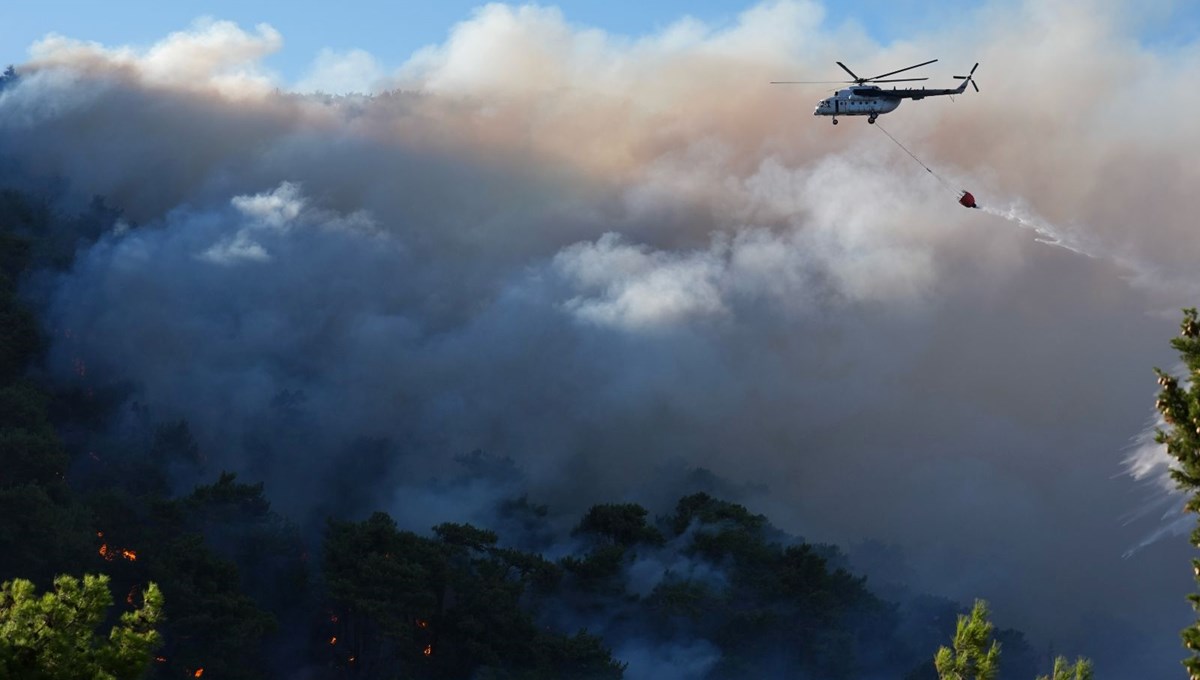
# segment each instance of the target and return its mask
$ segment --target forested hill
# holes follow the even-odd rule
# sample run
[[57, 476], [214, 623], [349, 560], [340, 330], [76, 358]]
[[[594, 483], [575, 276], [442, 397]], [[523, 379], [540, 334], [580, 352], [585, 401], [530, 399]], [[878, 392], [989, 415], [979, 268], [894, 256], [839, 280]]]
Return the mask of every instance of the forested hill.
[[[44, 369], [48, 336], [82, 331], [49, 327], [38, 319], [38, 281], [70, 266], [75, 249], [112, 229], [140, 228], [120, 221], [120, 212], [98, 198], [78, 212], [59, 208], [42, 194], [7, 189], [0, 196], [0, 582], [25, 577], [45, 589], [57, 575], [108, 574], [118, 611], [137, 607], [145, 583], [158, 583], [165, 599], [163, 642], [149, 673], [153, 678], [652, 678], [936, 678], [931, 655], [951, 635], [959, 604], [893, 591], [886, 600], [831, 546], [811, 545], [776, 530], [765, 517], [706, 493], [689, 493], [661, 517], [629, 502], [598, 505], [564, 525], [561, 514], [518, 493], [496, 502], [488, 526], [444, 522], [420, 533], [403, 530], [384, 512], [332, 510], [322, 523], [277, 515], [267, 498], [286, 492], [212, 468], [187, 420], [156, 418], [132, 385], [91, 383], [81, 357], [73, 381], [52, 380]], [[1033, 677], [1033, 656], [1019, 632], [1003, 631], [1006, 677]], [[510, 462], [479, 453], [460, 457], [460, 481], [466, 482]]]

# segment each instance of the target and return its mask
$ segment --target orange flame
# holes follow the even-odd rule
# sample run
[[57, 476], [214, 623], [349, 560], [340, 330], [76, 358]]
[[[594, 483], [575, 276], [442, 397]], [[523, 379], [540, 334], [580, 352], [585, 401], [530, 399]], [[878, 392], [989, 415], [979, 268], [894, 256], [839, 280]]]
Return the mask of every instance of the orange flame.
[[336, 645], [337, 641], [337, 638], [338, 637], [334, 636], [330, 638], [329, 643], [331, 645]]
[[202, 667], [200, 668], [199, 668], [193, 673], [193, 677], [198, 678], [202, 677], [204, 673], [204, 668]]
[[[106, 541], [98, 547], [98, 554], [107, 561], [114, 561], [118, 555], [129, 561], [137, 561], [137, 555], [135, 551], [128, 549], [122, 549], [118, 550], [114, 548], [110, 549]], [[97, 538], [104, 539], [104, 531], [96, 531]]]
[[428, 657], [432, 655], [433, 651], [432, 646], [433, 645], [429, 644], [424, 648], [423, 654]]
[[426, 620], [417, 619], [416, 624], [418, 628], [423, 629], [427, 628], [429, 624]]

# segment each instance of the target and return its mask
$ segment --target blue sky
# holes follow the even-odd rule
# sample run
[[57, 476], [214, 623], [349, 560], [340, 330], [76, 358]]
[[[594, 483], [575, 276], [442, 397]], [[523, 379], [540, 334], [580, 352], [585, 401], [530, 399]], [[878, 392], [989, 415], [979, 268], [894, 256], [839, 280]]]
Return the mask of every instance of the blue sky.
[[[246, 29], [265, 21], [281, 32], [285, 42], [283, 50], [269, 59], [268, 65], [290, 81], [302, 76], [322, 47], [342, 51], [356, 48], [367, 50], [388, 68], [400, 65], [419, 47], [441, 42], [454, 24], [469, 17], [473, 8], [485, 3], [475, 0], [442, 0], [436, 3], [403, 1], [383, 2], [375, 1], [334, 3], [262, 1], [125, 0], [106, 4], [86, 1], [46, 0], [38, 3], [5, 2], [0, 9], [0, 64], [24, 62], [29, 45], [50, 32], [109, 45], [148, 45], [206, 15], [237, 22]], [[538, 3], [559, 6], [572, 23], [597, 27], [612, 33], [634, 36], [656, 31], [687, 15], [718, 25], [731, 23], [740, 12], [756, 3], [746, 0], [659, 0], [655, 3], [607, 2], [595, 0], [564, 0]], [[945, 21], [953, 13], [978, 4], [978, 0], [841, 0], [826, 3], [830, 24], [855, 19], [880, 40], [887, 41], [923, 25]]]
[[[146, 46], [204, 16], [234, 21], [247, 28], [264, 21], [281, 32], [285, 48], [268, 59], [266, 64], [290, 82], [303, 76], [322, 47], [342, 51], [357, 48], [372, 53], [387, 69], [402, 64], [417, 48], [442, 41], [454, 24], [469, 17], [478, 0], [442, 0], [436, 3], [408, 1], [286, 2], [279, 0], [214, 0], [206, 2], [191, 0], [121, 0], [104, 4], [91, 0], [44, 0], [40, 2], [0, 2], [0, 65], [25, 61], [29, 45], [51, 32], [108, 45]], [[611, 2], [596, 0], [563, 0], [538, 3], [559, 6], [572, 23], [596, 27], [617, 34], [635, 36], [653, 32], [688, 14], [716, 26], [732, 22], [740, 12], [756, 3], [746, 0], [659, 0], [655, 3]], [[952, 30], [955, 20], [982, 4], [985, 0], [826, 0], [827, 22], [832, 25], [854, 20], [881, 42], [936, 30]], [[1174, 43], [1195, 41], [1200, 33], [1200, 3], [1195, 0], [1144, 0], [1129, 5], [1142, 20], [1141, 37], [1147, 41]]]

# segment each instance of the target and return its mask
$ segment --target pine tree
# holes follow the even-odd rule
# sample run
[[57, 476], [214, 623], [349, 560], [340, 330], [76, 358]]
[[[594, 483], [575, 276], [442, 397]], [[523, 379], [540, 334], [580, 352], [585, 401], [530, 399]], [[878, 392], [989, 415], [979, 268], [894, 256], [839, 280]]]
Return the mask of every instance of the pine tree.
[[970, 614], [959, 616], [952, 648], [941, 646], [935, 657], [935, 664], [940, 680], [993, 680], [997, 677], [1000, 652], [1000, 645], [992, 639], [993, 625], [988, 619], [988, 611], [986, 601], [977, 600]]
[[[1171, 344], [1180, 354], [1188, 370], [1187, 386], [1181, 385], [1179, 379], [1155, 367], [1161, 389], [1155, 404], [1168, 428], [1157, 430], [1156, 442], [1165, 444], [1168, 454], [1176, 461], [1170, 472], [1178, 488], [1189, 495], [1184, 510], [1200, 514], [1200, 324], [1195, 307], [1183, 310], [1184, 316], [1181, 326], [1181, 336], [1172, 340]], [[1184, 663], [1192, 680], [1200, 680], [1200, 619], [1181, 632], [1184, 645], [1192, 654]], [[1192, 594], [1187, 597], [1196, 611], [1200, 613], [1200, 594]], [[1200, 526], [1191, 535], [1193, 545], [1200, 547]], [[1193, 572], [1200, 582], [1200, 559], [1193, 559]]]
[[1065, 657], [1060, 656], [1056, 658], [1052, 674], [1051, 676], [1039, 676], [1036, 680], [1093, 680], [1093, 671], [1091, 662], [1083, 658], [1078, 658], [1074, 664], [1070, 663]]
[[160, 637], [154, 627], [161, 615], [162, 597], [156, 585], [151, 583], [143, 593], [142, 607], [123, 613], [105, 640], [99, 637], [95, 630], [105, 619], [107, 609], [112, 605], [107, 576], [85, 575], [82, 581], [66, 575], [55, 578], [53, 591], [37, 596], [33, 582], [19, 579], [4, 583], [0, 588], [0, 677], [36, 680], [136, 680], [144, 675], [151, 661], [151, 653], [159, 645]]

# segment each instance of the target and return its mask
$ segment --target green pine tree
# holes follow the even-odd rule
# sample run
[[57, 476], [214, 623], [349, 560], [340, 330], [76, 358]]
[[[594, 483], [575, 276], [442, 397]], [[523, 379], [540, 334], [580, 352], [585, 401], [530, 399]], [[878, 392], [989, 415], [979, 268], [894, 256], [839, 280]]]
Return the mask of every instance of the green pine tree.
[[30, 680], [135, 680], [143, 676], [151, 662], [151, 654], [161, 641], [154, 627], [161, 615], [162, 597], [156, 585], [152, 583], [144, 590], [142, 607], [123, 613], [105, 640], [97, 635], [96, 628], [101, 625], [112, 602], [107, 576], [85, 575], [82, 580], [64, 575], [55, 578], [53, 591], [37, 596], [34, 583], [18, 578], [0, 585], [0, 677]]
[[1000, 652], [1000, 645], [992, 639], [993, 625], [988, 619], [987, 602], [977, 599], [970, 615], [959, 615], [952, 648], [941, 646], [935, 657], [935, 664], [940, 680], [993, 680], [997, 677]]
[[1090, 661], [1081, 657], [1077, 659], [1075, 663], [1071, 663], [1064, 657], [1060, 656], [1056, 658], [1053, 670], [1052, 675], [1048, 676], [1039, 676], [1036, 680], [1093, 680], [1093, 672], [1092, 665]]
[[[1172, 340], [1171, 344], [1180, 353], [1188, 372], [1188, 383], [1186, 387], [1181, 385], [1179, 379], [1155, 367], [1161, 389], [1156, 402], [1156, 407], [1167, 425], [1167, 429], [1157, 431], [1156, 442], [1166, 445], [1167, 452], [1176, 462], [1170, 472], [1179, 489], [1189, 495], [1185, 507], [1188, 512], [1200, 513], [1200, 324], [1196, 308], [1183, 309], [1184, 317], [1181, 326], [1181, 336]], [[1184, 646], [1193, 653], [1184, 663], [1192, 680], [1200, 680], [1200, 620], [1182, 631]], [[1200, 594], [1190, 594], [1189, 598], [1194, 609], [1200, 612]], [[1200, 547], [1200, 526], [1191, 535], [1193, 545]], [[1200, 581], [1200, 559], [1193, 559], [1193, 568], [1196, 578]]]

